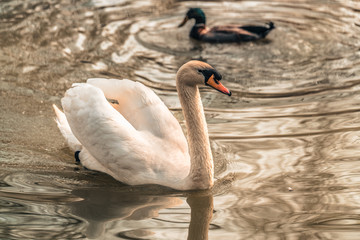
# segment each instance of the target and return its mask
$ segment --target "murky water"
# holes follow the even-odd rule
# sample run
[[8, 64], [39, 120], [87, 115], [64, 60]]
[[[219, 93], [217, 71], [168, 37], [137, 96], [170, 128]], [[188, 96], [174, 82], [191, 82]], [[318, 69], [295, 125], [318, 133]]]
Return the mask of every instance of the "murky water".
[[[353, 0], [243, 1], [235, 2], [147, 1], [117, 0], [105, 1], [28, 0], [28, 1], [0, 1], [0, 121], [0, 239], [248, 239], [359, 239], [360, 233], [360, 77], [360, 2]], [[74, 163], [73, 155], [67, 147], [55, 124], [51, 104], [58, 104], [65, 91], [74, 82], [82, 82], [91, 77], [129, 78], [141, 82], [155, 90], [182, 124], [183, 120], [175, 86], [175, 74], [180, 65], [191, 59], [202, 59], [216, 67], [233, 93], [231, 98], [205, 88], [201, 89], [215, 162], [216, 185], [211, 191], [181, 193], [158, 186], [144, 186], [130, 187], [117, 182], [107, 175], [82, 169]], [[209, 25], [224, 23], [263, 23], [273, 21], [277, 28], [263, 41], [239, 44], [204, 44], [188, 39], [191, 23], [182, 28], [177, 28], [188, 7], [202, 7], [207, 15]]]

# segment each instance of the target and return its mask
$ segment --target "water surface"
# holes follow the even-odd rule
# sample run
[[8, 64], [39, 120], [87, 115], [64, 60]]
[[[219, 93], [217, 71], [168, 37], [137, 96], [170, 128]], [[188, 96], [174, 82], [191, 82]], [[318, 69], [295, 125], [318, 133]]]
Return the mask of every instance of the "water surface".
[[[101, 1], [40, 0], [36, 1], [1, 1], [0, 6], [0, 167], [0, 239], [254, 239], [358, 239], [360, 226], [360, 146], [360, 77], [360, 5], [358, 1], [306, 1], [192, 1]], [[223, 76], [223, 83], [233, 91], [231, 98], [207, 88], [201, 90], [215, 163], [216, 184], [211, 191], [189, 192], [183, 193], [157, 186], [126, 186], [101, 173], [86, 170], [75, 164], [71, 153], [56, 126], [51, 106], [54, 102], [58, 106], [64, 93], [74, 82], [82, 82], [91, 77], [127, 78], [142, 82], [157, 93], [183, 125], [184, 121], [175, 88], [175, 73], [182, 64], [192, 59], [199, 59], [214, 65]], [[272, 20], [277, 28], [264, 40], [253, 43], [231, 44], [205, 44], [189, 39], [190, 23], [181, 29], [177, 28], [189, 7], [201, 7], [206, 12], [209, 26], [222, 23], [262, 24]]]

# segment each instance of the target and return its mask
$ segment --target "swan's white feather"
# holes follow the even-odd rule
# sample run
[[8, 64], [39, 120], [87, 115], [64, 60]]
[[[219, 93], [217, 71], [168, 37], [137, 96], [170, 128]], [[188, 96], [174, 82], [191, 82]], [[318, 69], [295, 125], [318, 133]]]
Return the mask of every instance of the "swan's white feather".
[[[166, 106], [156, 94], [152, 90], [140, 83], [125, 79], [121, 80], [113, 79], [106, 79], [106, 81], [101, 78], [93, 78], [87, 80], [87, 83], [100, 88], [108, 99], [116, 100], [118, 104], [112, 104], [112, 106], [120, 112], [131, 124], [134, 128], [140, 131], [148, 131], [160, 138], [165, 138], [171, 141], [172, 140], [178, 141], [179, 134], [183, 135], [182, 131], [177, 120], [173, 116]], [[185, 138], [183, 138], [184, 142], [186, 142]], [[183, 151], [187, 151], [187, 149], [183, 149]]]
[[[60, 117], [68, 121], [69, 131], [64, 136], [69, 143], [69, 138], [77, 138], [83, 147], [80, 154], [80, 159], [85, 166], [91, 169], [106, 172], [118, 180], [131, 185], [140, 184], [158, 184], [176, 188], [179, 183], [189, 174], [190, 160], [186, 139], [178, 122], [165, 105], [153, 91], [141, 84], [129, 80], [101, 79], [89, 79], [87, 83], [77, 84], [68, 90], [62, 100], [62, 104], [66, 118]], [[116, 100], [119, 104], [110, 104], [106, 98]], [[66, 128], [58, 124], [60, 130]], [[59, 118], [59, 111], [55, 110]]]
[[82, 145], [81, 144], [73, 134], [71, 130], [65, 115], [54, 103], [53, 107], [56, 115], [56, 119], [55, 120], [59, 129], [63, 136], [66, 140], [69, 147], [75, 152], [75, 151], [79, 151], [82, 149]]

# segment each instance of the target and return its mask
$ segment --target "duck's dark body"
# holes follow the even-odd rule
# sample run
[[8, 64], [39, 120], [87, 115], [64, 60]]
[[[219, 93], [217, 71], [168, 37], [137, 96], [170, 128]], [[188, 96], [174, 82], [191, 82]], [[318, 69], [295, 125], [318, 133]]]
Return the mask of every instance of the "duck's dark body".
[[192, 18], [196, 21], [190, 32], [190, 37], [202, 41], [207, 42], [218, 43], [235, 42], [239, 42], [252, 41], [260, 39], [265, 38], [270, 31], [275, 28], [274, 24], [270, 21], [267, 26], [258, 26], [246, 25], [242, 26], [238, 25], [230, 25], [216, 26], [212, 28], [205, 27], [206, 19], [204, 12], [199, 8], [191, 8], [187, 13], [185, 19], [179, 26], [180, 27], [184, 25], [186, 21]]

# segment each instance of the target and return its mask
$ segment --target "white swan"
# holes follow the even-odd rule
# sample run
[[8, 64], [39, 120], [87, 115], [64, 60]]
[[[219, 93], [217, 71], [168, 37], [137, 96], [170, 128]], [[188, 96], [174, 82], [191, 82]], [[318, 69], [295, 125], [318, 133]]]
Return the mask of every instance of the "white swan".
[[[199, 91], [197, 85], [205, 84], [214, 88], [221, 92], [230, 96], [231, 92], [220, 83], [221, 75], [212, 67], [208, 64], [200, 61], [190, 61], [182, 66], [177, 72], [176, 84], [179, 97], [186, 123], [188, 139], [188, 144], [180, 126], [178, 122], [158, 96], [151, 90], [140, 83], [128, 80], [104, 79], [88, 79], [86, 83], [74, 84], [72, 88], [66, 91], [65, 97], [61, 101], [64, 113], [53, 105], [57, 118], [57, 123], [70, 148], [75, 151], [80, 151], [79, 157], [83, 165], [89, 169], [105, 172], [121, 182], [131, 185], [152, 184], [157, 184], [180, 190], [201, 189], [209, 189], [213, 184], [213, 162], [205, 118]], [[113, 99], [109, 103], [108, 99]]]

